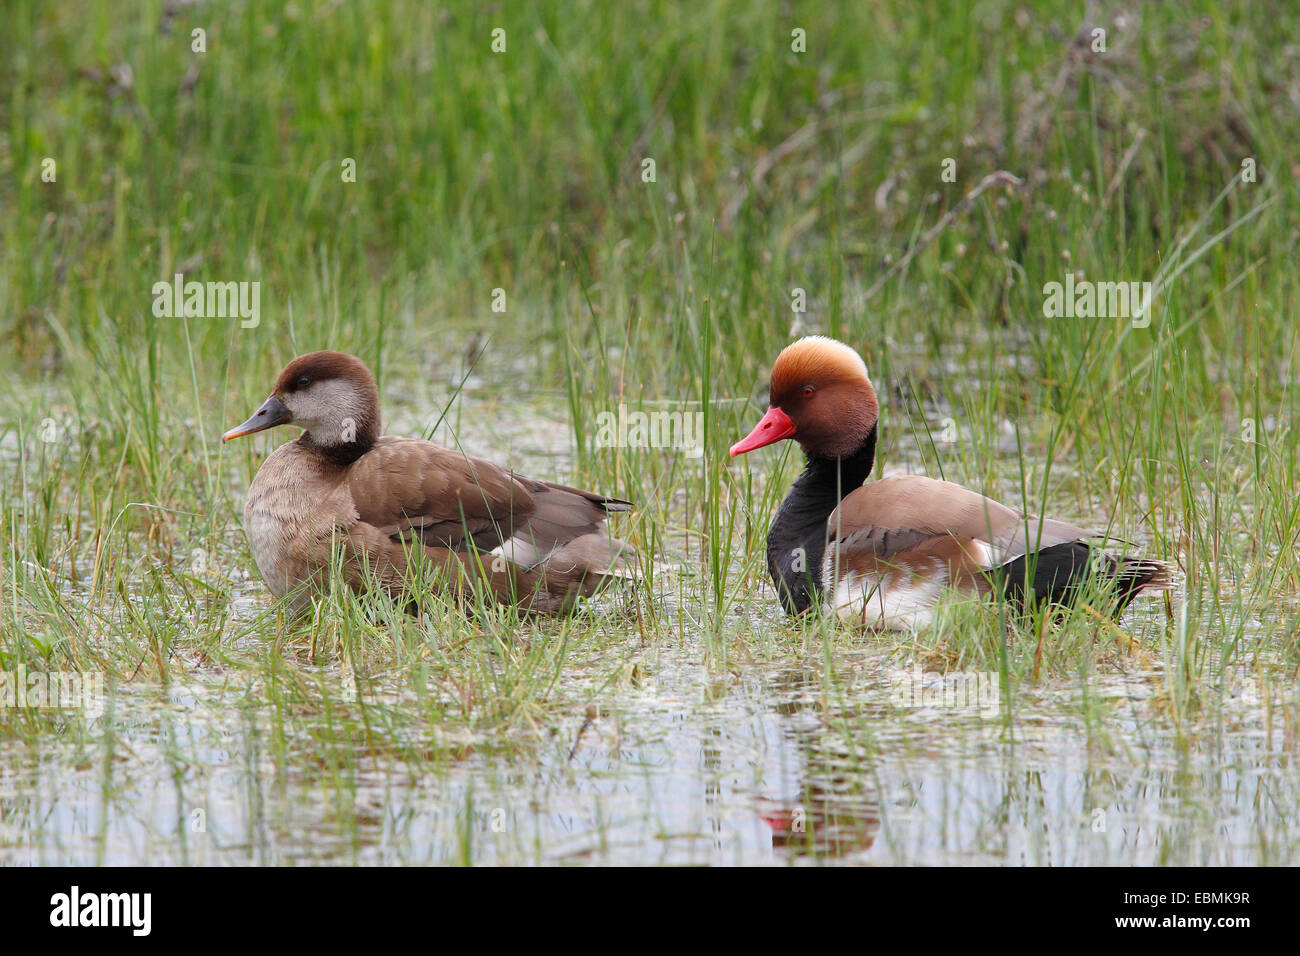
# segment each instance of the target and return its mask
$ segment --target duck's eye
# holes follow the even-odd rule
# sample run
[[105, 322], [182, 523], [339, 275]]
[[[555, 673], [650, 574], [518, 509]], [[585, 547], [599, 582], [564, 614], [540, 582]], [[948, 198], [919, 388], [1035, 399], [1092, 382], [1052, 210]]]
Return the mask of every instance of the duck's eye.
[[815, 387], [811, 385], [805, 385], [801, 391], [803, 397], [808, 398], [812, 396], [815, 391]]
[[306, 388], [310, 383], [310, 378], [306, 375], [302, 375], [297, 380], [296, 384], [298, 388]]

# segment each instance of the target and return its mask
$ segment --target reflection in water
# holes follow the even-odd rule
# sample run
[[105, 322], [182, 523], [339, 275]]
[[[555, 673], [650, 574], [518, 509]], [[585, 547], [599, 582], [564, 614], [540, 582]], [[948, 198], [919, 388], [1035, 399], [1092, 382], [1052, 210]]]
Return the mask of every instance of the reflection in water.
[[879, 803], [869, 758], [833, 733], [823, 724], [804, 692], [816, 693], [816, 676], [802, 670], [790, 670], [771, 679], [770, 691], [780, 695], [772, 709], [784, 719], [784, 734], [798, 761], [798, 796], [791, 802], [760, 797], [757, 801], [759, 817], [770, 828], [772, 846], [792, 856], [841, 858], [870, 851], [880, 829]]
[[867, 795], [851, 795], [810, 785], [804, 790], [801, 800], [794, 805], [763, 801], [759, 816], [771, 830], [773, 847], [801, 856], [817, 856], [844, 857], [850, 854], [870, 850], [880, 829], [879, 804]]
[[412, 714], [390, 724], [357, 733], [340, 704], [275, 713], [250, 695], [219, 686], [160, 692], [134, 689], [76, 745], [37, 749], [17, 741], [0, 741], [0, 864], [457, 863], [804, 863], [1070, 865], [1242, 865], [1300, 863], [1300, 776], [1294, 773], [1288, 739], [1253, 710], [1207, 715], [1199, 727], [1186, 722], [1183, 746], [1144, 702], [1149, 689], [1141, 679], [1088, 686], [1095, 710], [1084, 722], [1075, 696], [1057, 688], [1052, 698], [1020, 694], [1014, 727], [967, 713], [890, 706], [883, 665], [845, 663], [830, 685], [822, 673], [754, 666], [708, 676], [687, 649], [660, 652], [652, 677], [611, 700], [576, 742], [587, 705], [574, 706], [570, 723], [535, 732], [450, 734]]

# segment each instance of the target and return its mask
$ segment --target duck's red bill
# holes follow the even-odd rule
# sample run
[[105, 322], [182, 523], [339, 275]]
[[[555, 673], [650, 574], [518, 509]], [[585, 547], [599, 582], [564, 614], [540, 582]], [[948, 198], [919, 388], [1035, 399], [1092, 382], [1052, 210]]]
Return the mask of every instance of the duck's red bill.
[[776, 442], [792, 436], [796, 429], [794, 423], [780, 408], [772, 407], [766, 413], [756, 427], [745, 438], [731, 446], [729, 456], [733, 457]]
[[226, 432], [222, 437], [223, 443], [235, 438], [240, 437], [260, 431], [291, 420], [292, 414], [275, 395], [271, 395], [262, 405], [248, 420]]

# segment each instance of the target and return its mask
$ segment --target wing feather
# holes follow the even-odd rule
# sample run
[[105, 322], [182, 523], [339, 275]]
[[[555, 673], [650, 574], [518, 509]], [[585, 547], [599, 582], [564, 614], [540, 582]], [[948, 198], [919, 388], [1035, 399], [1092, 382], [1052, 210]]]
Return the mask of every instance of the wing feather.
[[841, 551], [859, 549], [881, 560], [917, 547], [929, 539], [945, 536], [971, 540], [988, 550], [981, 563], [988, 567], [999, 566], [1034, 549], [1102, 536], [1096, 532], [1055, 520], [1025, 515], [991, 499], [955, 484], [920, 476], [895, 476], [874, 481], [848, 494], [828, 520], [829, 539], [840, 542]]

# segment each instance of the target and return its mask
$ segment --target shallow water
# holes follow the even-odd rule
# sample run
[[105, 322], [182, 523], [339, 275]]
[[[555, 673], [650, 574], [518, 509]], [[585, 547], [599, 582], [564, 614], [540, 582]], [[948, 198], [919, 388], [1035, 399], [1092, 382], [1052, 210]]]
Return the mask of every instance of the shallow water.
[[[774, 665], [740, 665], [714, 675], [698, 664], [702, 651], [687, 644], [657, 651], [650, 676], [595, 714], [573, 712], [549, 727], [452, 734], [414, 720], [374, 748], [353, 730], [330, 734], [324, 714], [298, 717], [295, 735], [280, 745], [271, 708], [257, 705], [257, 689], [194, 681], [161, 694], [150, 688], [119, 687], [86, 752], [72, 753], [49, 739], [37, 749], [10, 742], [0, 748], [0, 864], [478, 863], [783, 863], [804, 862], [1054, 865], [1105, 864], [1251, 865], [1297, 863], [1300, 787], [1282, 728], [1268, 729], [1267, 702], [1240, 694], [1190, 727], [1193, 745], [1184, 748], [1154, 702], [1152, 674], [1094, 683], [1092, 730], [1080, 720], [1079, 688], [1061, 685], [1022, 700], [1011, 728], [974, 708], [898, 706], [891, 698], [901, 673], [873, 649], [848, 651], [835, 679]], [[400, 696], [376, 689], [372, 701], [402, 707]]]
[[[313, 681], [292, 695], [266, 693], [264, 666], [225, 669], [209, 661], [185, 661], [182, 680], [163, 688], [144, 681], [113, 686], [104, 716], [35, 739], [0, 741], [0, 864], [569, 863], [1148, 865], [1295, 864], [1300, 860], [1300, 780], [1292, 765], [1295, 729], [1268, 691], [1212, 693], [1190, 717], [1175, 715], [1160, 665], [1139, 656], [1118, 673], [1018, 688], [1008, 720], [995, 674], [991, 707], [963, 706], [939, 698], [945, 679], [902, 669], [893, 637], [846, 634], [831, 650], [829, 668], [781, 661], [779, 650], [733, 649], [725, 662], [695, 628], [677, 626], [670, 592], [661, 604], [669, 627], [645, 647], [613, 612], [571, 656], [545, 706], [526, 718], [481, 726], [430, 722], [401, 677], [374, 675], [358, 692], [336, 665], [305, 669]], [[438, 439], [454, 424], [463, 447], [544, 478], [569, 479], [572, 441], [560, 395], [533, 399], [535, 414], [494, 414], [509, 395], [496, 380], [480, 395], [472, 384]], [[390, 433], [418, 434], [437, 417], [448, 383], [427, 383], [386, 397]], [[215, 563], [231, 589], [232, 628], [262, 612], [268, 598], [234, 546]], [[784, 627], [769, 588], [761, 586], [736, 632], [766, 634]], [[231, 635], [230, 646], [255, 656], [263, 638]], [[674, 556], [687, 574], [692, 561], [684, 548]], [[288, 436], [256, 439], [268, 449]], [[900, 442], [895, 468], [909, 464]]]

